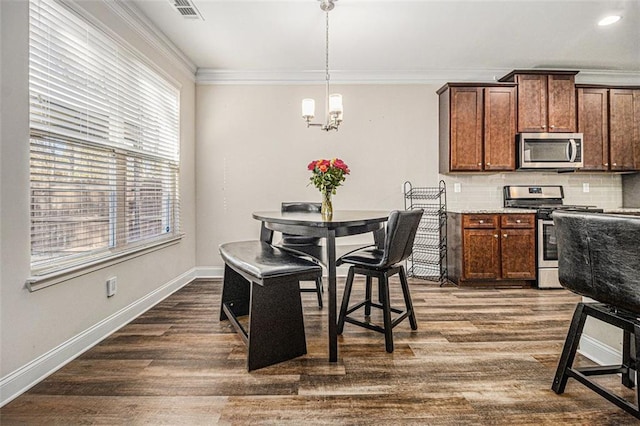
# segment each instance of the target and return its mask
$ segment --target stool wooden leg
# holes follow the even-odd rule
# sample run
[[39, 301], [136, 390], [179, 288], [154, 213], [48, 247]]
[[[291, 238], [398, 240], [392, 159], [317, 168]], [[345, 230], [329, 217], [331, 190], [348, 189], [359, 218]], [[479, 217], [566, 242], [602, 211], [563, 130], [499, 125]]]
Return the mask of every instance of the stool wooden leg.
[[388, 277], [386, 273], [379, 276], [379, 283], [380, 297], [382, 302], [384, 323], [385, 345], [387, 353], [392, 353], [394, 349], [393, 338], [393, 324], [391, 318], [390, 301], [389, 292]]
[[348, 309], [348, 306], [354, 278], [354, 268], [350, 267], [349, 269], [342, 301], [341, 306], [337, 327], [337, 334], [342, 334], [344, 328], [346, 313]]
[[409, 314], [409, 319], [412, 331], [418, 329], [417, 322], [411, 299], [407, 278], [405, 272], [404, 267], [401, 267], [399, 271], [399, 275], [405, 303], [406, 309]]
[[371, 312], [371, 308], [372, 288], [372, 277], [368, 275], [366, 276], [365, 291], [365, 302], [366, 300], [365, 309], [365, 316], [370, 316]]
[[[634, 327], [634, 335], [633, 335], [635, 342], [635, 352], [634, 356], [635, 360], [635, 367], [634, 372], [636, 375], [635, 379], [637, 380], [640, 379], [638, 376], [638, 370], [640, 370], [640, 361], [638, 361], [638, 357], [640, 354], [640, 326], [636, 324]], [[636, 408], [640, 409], [640, 384], [636, 383]], [[638, 417], [637, 413], [635, 417]]]
[[578, 303], [575, 311], [572, 320], [556, 372], [552, 386], [552, 389], [555, 393], [560, 394], [564, 392], [568, 378], [567, 369], [572, 368], [573, 363], [587, 316], [584, 310], [584, 303]]
[[622, 366], [627, 367], [627, 372], [622, 375], [622, 384], [626, 387], [630, 389], [634, 387], [635, 383], [635, 371], [629, 367], [632, 365], [632, 352], [635, 352], [635, 347], [632, 343], [632, 335], [628, 330], [623, 330], [623, 338], [622, 361]]
[[323, 287], [322, 280], [319, 276], [316, 280], [316, 288], [318, 303], [319, 308], [323, 308]]

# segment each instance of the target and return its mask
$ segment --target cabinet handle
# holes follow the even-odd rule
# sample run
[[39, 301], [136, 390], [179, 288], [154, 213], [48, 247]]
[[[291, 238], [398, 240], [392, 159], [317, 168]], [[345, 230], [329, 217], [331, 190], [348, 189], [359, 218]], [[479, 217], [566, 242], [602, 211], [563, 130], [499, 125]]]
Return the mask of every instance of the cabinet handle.
[[608, 163], [604, 163], [604, 166], [609, 166], [609, 164]]
[[488, 162], [488, 163], [485, 164], [488, 166], [490, 166], [492, 164]]
[[508, 234], [503, 234], [503, 237], [506, 238], [508, 237]]
[[556, 127], [553, 125], [548, 126], [552, 129]]
[[480, 162], [479, 161], [478, 166], [481, 166], [483, 164]]
[[498, 238], [499, 237], [498, 234], [494, 234], [494, 238]]
[[543, 129], [547, 127], [545, 125], [541, 125], [541, 129], [542, 127]]
[[484, 223], [484, 220], [479, 220], [479, 223], [482, 224]]
[[522, 222], [520, 221], [522, 220], [518, 219], [517, 218], [516, 223], [520, 224]]
[[617, 166], [617, 163], [613, 163], [613, 166]]

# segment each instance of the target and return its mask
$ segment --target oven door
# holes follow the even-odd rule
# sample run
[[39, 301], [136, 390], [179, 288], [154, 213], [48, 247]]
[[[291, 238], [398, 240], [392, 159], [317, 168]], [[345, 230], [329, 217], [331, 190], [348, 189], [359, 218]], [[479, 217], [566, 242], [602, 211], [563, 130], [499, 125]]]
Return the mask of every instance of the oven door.
[[555, 228], [552, 220], [546, 220], [538, 219], [538, 234], [537, 238], [538, 246], [538, 268], [558, 268], [558, 249]]

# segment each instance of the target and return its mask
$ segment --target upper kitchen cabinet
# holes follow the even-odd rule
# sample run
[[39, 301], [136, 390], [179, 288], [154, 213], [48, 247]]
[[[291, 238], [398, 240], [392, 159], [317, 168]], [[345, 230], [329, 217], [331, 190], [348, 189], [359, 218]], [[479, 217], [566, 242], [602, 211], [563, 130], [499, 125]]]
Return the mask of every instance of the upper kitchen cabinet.
[[584, 166], [582, 170], [587, 171], [634, 171], [640, 169], [640, 89], [629, 87], [625, 88], [609, 87], [597, 85], [577, 85], [577, 116], [578, 132], [583, 133]]
[[605, 171], [609, 170], [609, 133], [608, 106], [609, 90], [605, 88], [585, 87], [579, 87], [577, 90], [577, 118], [578, 132], [583, 133], [583, 171]]
[[440, 161], [440, 173], [474, 171], [515, 171], [515, 140], [516, 94], [514, 84], [496, 84], [448, 83], [439, 90]]
[[613, 88], [609, 90], [609, 105], [610, 131], [609, 135], [610, 145], [610, 169], [613, 171], [631, 171], [640, 169], [640, 89], [615, 89]]
[[519, 70], [515, 70], [498, 80], [502, 82], [513, 82], [517, 84], [518, 109], [517, 132], [576, 132], [576, 109], [575, 76], [579, 71]]

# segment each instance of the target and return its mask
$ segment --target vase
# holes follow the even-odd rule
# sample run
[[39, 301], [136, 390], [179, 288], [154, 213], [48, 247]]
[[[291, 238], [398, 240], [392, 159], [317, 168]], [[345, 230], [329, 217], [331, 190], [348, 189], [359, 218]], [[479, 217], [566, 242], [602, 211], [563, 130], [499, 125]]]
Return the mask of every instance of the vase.
[[332, 189], [327, 188], [327, 189], [322, 190], [322, 196], [321, 215], [324, 220], [331, 220], [333, 215], [332, 198], [331, 200], [332, 194]]

